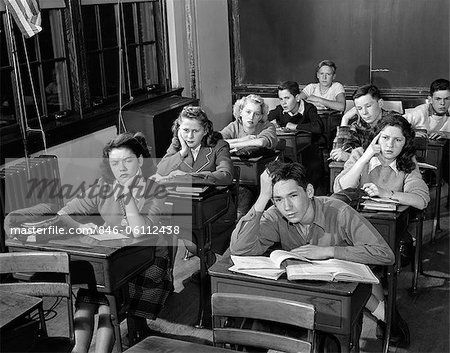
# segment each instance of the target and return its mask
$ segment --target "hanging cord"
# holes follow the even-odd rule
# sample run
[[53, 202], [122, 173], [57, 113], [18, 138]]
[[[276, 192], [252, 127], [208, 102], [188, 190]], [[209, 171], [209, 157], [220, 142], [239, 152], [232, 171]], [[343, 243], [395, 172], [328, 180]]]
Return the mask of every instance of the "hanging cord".
[[23, 94], [21, 88], [21, 83], [20, 70], [17, 55], [17, 47], [10, 17], [9, 8], [10, 7], [6, 6], [6, 11], [9, 34], [11, 39], [12, 50], [13, 66], [16, 86], [16, 90], [19, 101], [19, 127], [21, 132], [24, 149], [25, 159], [28, 155], [27, 142], [26, 130], [27, 132], [27, 124], [26, 119], [23, 118], [25, 113], [24, 114], [23, 101]]
[[22, 34], [22, 41], [23, 43], [26, 60], [29, 78], [30, 80], [31, 87], [33, 99], [36, 110], [39, 125], [40, 129], [35, 129], [29, 128], [27, 123], [26, 129], [27, 127], [27, 132], [40, 132], [43, 140], [45, 154], [47, 154], [47, 146], [45, 134], [42, 123], [41, 119], [41, 115], [39, 111], [39, 108], [37, 100], [36, 93], [32, 76], [30, 63], [29, 60], [28, 51], [26, 45], [24, 36]]
[[27, 176], [29, 180], [31, 177], [31, 173], [29, 161], [27, 137], [28, 123], [27, 124], [26, 114], [22, 84], [20, 69], [17, 53], [17, 45], [13, 31], [12, 25], [9, 12], [8, 6], [6, 6], [6, 11], [9, 34], [11, 39], [13, 62], [14, 76], [15, 74], [16, 91], [19, 102], [18, 106], [19, 108], [19, 128], [21, 133], [24, 150], [25, 162], [26, 164]]
[[[119, 36], [118, 40], [119, 56], [119, 101], [118, 124], [119, 134], [123, 132], [127, 132], [122, 113], [123, 109], [132, 102], [133, 102], [134, 98], [131, 94], [131, 88], [129, 64], [129, 59], [128, 55], [126, 33], [124, 20], [123, 7], [121, 0], [118, 0], [117, 4], [118, 6], [118, 26]], [[122, 105], [122, 92], [123, 70], [123, 58], [122, 35], [122, 31], [123, 33], [125, 48], [126, 63], [127, 81], [129, 93], [129, 101]]]

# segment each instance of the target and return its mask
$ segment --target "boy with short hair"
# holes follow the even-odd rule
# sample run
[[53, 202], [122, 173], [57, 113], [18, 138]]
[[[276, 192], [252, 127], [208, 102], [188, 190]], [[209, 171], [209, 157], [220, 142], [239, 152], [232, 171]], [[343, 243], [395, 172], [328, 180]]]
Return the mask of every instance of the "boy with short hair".
[[450, 81], [446, 79], [437, 79], [430, 84], [430, 95], [428, 98], [428, 102], [416, 107], [411, 111], [405, 114], [404, 117], [410, 122], [414, 129], [426, 129], [429, 138], [432, 139], [445, 138], [450, 139]]
[[315, 106], [300, 98], [300, 91], [298, 83], [294, 81], [286, 81], [277, 86], [278, 96], [281, 104], [269, 112], [268, 120], [280, 127], [285, 127], [292, 130], [303, 130], [312, 132], [311, 145], [301, 152], [301, 158], [308, 171], [308, 176], [316, 189], [322, 194], [326, 194], [326, 185], [322, 182], [326, 179], [322, 153], [320, 146], [324, 144], [325, 140], [323, 136], [324, 126], [318, 114]]
[[[329, 197], [315, 197], [314, 187], [309, 183], [302, 165], [298, 163], [281, 163], [276, 161], [269, 164], [260, 178], [261, 184], [259, 197], [249, 212], [240, 220], [231, 236], [230, 250], [232, 255], [263, 255], [273, 244], [280, 243], [283, 250], [289, 250], [310, 259], [324, 259], [333, 258], [362, 263], [388, 265], [394, 263], [395, 257], [390, 247], [372, 224], [350, 206], [339, 200]], [[381, 285], [374, 285], [366, 306], [377, 319], [380, 329], [376, 336], [383, 336], [385, 317], [384, 295]], [[409, 337], [399, 337], [399, 324], [407, 325], [398, 315], [391, 334], [404, 345], [408, 345]], [[265, 209], [270, 200], [274, 204], [266, 210]]]
[[361, 86], [354, 92], [352, 97], [356, 107], [351, 109], [342, 117], [341, 126], [349, 126], [350, 130], [350, 136], [346, 138], [341, 146], [337, 146], [330, 152], [330, 156], [333, 160], [340, 161], [347, 161], [353, 149], [363, 146], [374, 138], [374, 129], [379, 120], [390, 112], [383, 109], [383, 101], [379, 89], [373, 85], [369, 84]]

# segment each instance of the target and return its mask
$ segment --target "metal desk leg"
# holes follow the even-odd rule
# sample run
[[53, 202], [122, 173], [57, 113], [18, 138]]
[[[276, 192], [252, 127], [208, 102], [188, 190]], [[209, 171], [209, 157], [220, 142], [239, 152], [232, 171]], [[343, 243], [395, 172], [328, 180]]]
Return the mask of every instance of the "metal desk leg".
[[211, 225], [207, 224], [203, 227], [202, 231], [198, 232], [197, 250], [200, 261], [200, 285], [199, 306], [196, 328], [203, 328], [204, 322], [205, 309], [207, 304], [208, 296], [207, 294], [208, 284], [207, 285], [208, 280], [206, 260], [206, 245], [205, 238], [209, 239], [209, 229]]

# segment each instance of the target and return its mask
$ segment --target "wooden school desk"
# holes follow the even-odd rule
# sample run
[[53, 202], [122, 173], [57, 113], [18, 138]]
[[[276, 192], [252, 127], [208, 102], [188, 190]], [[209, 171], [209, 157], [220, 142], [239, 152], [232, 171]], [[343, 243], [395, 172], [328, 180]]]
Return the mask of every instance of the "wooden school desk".
[[399, 232], [406, 229], [408, 222], [410, 207], [401, 205], [398, 208], [397, 212], [374, 212], [362, 211], [360, 212], [379, 232], [383, 237], [394, 252], [395, 256], [395, 261], [393, 265], [387, 266], [388, 294], [387, 298], [386, 317], [387, 329], [383, 352], [387, 353], [389, 348], [390, 331], [393, 323], [396, 319], [395, 315], [396, 311], [397, 287], [397, 276], [401, 268], [400, 257]]
[[322, 331], [333, 334], [339, 341], [341, 348], [341, 352], [349, 352], [352, 343], [359, 352], [359, 338], [362, 325], [363, 309], [371, 294], [371, 284], [336, 282], [296, 281], [289, 281], [284, 277], [277, 280], [264, 279], [231, 272], [227, 269], [233, 265], [228, 255], [213, 265], [209, 270], [212, 293], [235, 293], [267, 296], [303, 302], [315, 305], [317, 313], [316, 318], [316, 329]]
[[196, 235], [197, 254], [200, 259], [200, 289], [199, 308], [197, 322], [196, 326], [201, 327], [203, 326], [204, 317], [206, 304], [209, 299], [209, 280], [207, 274], [207, 252], [210, 251], [211, 245], [214, 239], [211, 229], [213, 223], [225, 214], [228, 210], [232, 201], [230, 186], [211, 187], [211, 188], [205, 192], [198, 195], [188, 195], [169, 191], [166, 203], [172, 210], [172, 225], [178, 224], [182, 228], [180, 238], [192, 240], [192, 232]]
[[326, 136], [328, 145], [331, 149], [331, 147], [334, 137], [333, 132], [335, 132], [337, 126], [339, 126], [341, 122], [342, 117], [342, 113], [337, 111], [331, 110], [318, 110], [318, 114], [323, 124], [324, 128], [324, 135]]
[[26, 316], [35, 310], [42, 306], [42, 299], [40, 298], [18, 293], [13, 292], [0, 290], [0, 329], [4, 329], [4, 328], [18, 319], [22, 318]]
[[110, 304], [111, 314], [115, 337], [114, 352], [122, 352], [118, 304], [116, 299], [118, 296], [121, 288], [127, 284], [132, 278], [151, 264], [154, 258], [154, 253], [149, 247], [154, 244], [154, 240], [138, 238], [132, 238], [120, 240], [109, 240], [101, 242], [87, 236], [74, 236], [67, 239], [52, 240], [47, 243], [22, 242], [17, 240], [7, 240], [6, 243], [10, 251], [59, 251], [69, 253], [71, 261], [85, 261], [91, 264], [94, 271], [98, 291], [105, 294]]
[[293, 162], [297, 162], [301, 163], [301, 152], [311, 144], [311, 132], [298, 130], [291, 130], [284, 128], [277, 128], [276, 133], [279, 140], [285, 140], [286, 144], [284, 152], [284, 157], [290, 158]]
[[260, 176], [265, 169], [266, 165], [270, 162], [274, 160], [278, 157], [278, 153], [274, 155], [269, 157], [260, 156], [253, 158], [246, 159], [242, 159], [236, 156], [232, 156], [232, 161], [234, 166], [240, 166], [240, 184], [243, 185], [259, 186], [260, 182]]

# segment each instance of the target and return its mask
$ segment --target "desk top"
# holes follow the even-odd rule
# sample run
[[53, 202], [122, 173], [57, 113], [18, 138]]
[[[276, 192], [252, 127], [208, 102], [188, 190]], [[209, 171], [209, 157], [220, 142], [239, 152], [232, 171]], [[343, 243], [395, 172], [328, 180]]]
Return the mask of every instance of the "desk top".
[[13, 292], [0, 290], [0, 328], [4, 327], [15, 320], [27, 314], [35, 309], [42, 303], [42, 299], [37, 297], [30, 296]]
[[360, 211], [358, 212], [361, 214], [366, 218], [369, 219], [396, 219], [405, 214], [409, 211], [410, 207], [408, 206], [403, 205], [399, 205], [396, 212], [388, 211], [383, 212], [381, 211], [375, 211], [371, 212], [366, 210]]
[[5, 244], [9, 247], [23, 248], [33, 250], [60, 251], [80, 255], [84, 255], [97, 258], [109, 258], [121, 255], [127, 252], [132, 251], [138, 248], [155, 245], [156, 240], [148, 237], [120, 239], [121, 240], [110, 240], [100, 241], [87, 236], [73, 236], [63, 239], [53, 239], [46, 243], [30, 242], [25, 242], [15, 239], [7, 239]]
[[285, 128], [277, 128], [276, 131], [277, 136], [297, 136], [301, 135], [309, 137], [313, 134], [312, 133], [308, 131], [300, 130], [293, 130]]
[[221, 260], [217, 262], [208, 270], [211, 277], [217, 277], [240, 280], [243, 281], [263, 284], [276, 285], [282, 287], [286, 287], [301, 290], [306, 290], [312, 292], [316, 292], [332, 294], [342, 296], [351, 296], [355, 291], [359, 285], [365, 286], [370, 285], [351, 282], [334, 282], [312, 281], [288, 281], [285, 274], [277, 280], [265, 279], [232, 272], [227, 269], [233, 265], [230, 257], [226, 256]]

